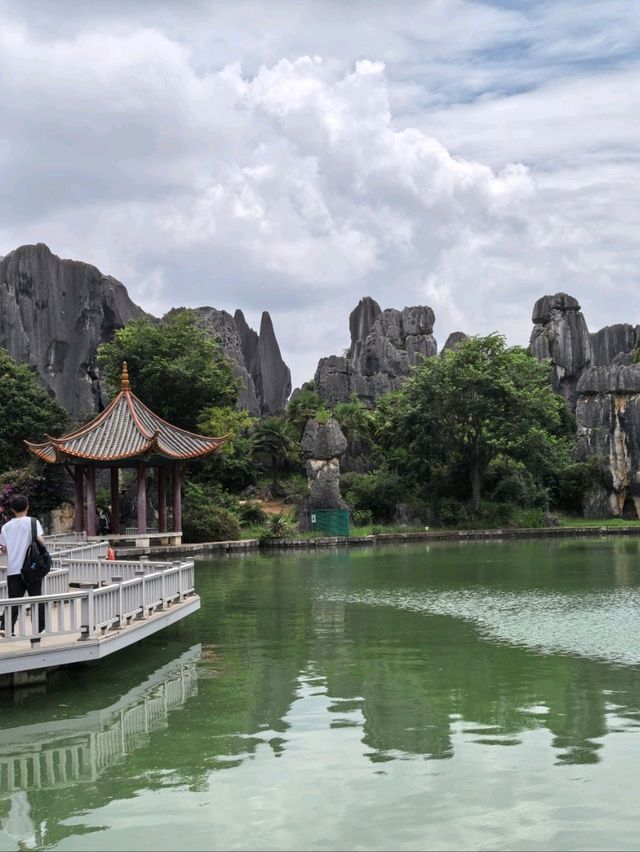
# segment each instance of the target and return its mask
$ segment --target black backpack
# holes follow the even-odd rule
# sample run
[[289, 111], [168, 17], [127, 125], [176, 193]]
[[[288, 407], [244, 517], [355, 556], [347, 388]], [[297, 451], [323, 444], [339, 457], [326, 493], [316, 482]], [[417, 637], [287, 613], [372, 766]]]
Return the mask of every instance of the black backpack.
[[26, 552], [21, 571], [21, 576], [27, 587], [42, 580], [49, 573], [52, 564], [52, 560], [48, 551], [37, 539], [37, 532], [36, 519], [31, 517], [31, 532], [32, 540]]

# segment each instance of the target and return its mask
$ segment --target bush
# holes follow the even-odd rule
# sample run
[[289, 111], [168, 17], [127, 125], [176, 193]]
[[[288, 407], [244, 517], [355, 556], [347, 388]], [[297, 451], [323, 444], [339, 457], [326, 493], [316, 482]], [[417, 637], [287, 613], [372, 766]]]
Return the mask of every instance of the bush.
[[406, 490], [398, 474], [381, 469], [373, 472], [363, 474], [353, 473], [345, 474], [341, 479], [341, 489], [346, 501], [353, 510], [369, 510], [374, 520], [384, 522], [389, 522], [393, 520], [397, 503], [404, 502], [407, 497]]
[[240, 523], [238, 517], [226, 509], [206, 504], [196, 508], [190, 507], [183, 520], [183, 535], [186, 543], [238, 540], [240, 536]]
[[268, 517], [261, 507], [259, 503], [252, 501], [240, 504], [238, 512], [241, 523], [243, 527], [264, 525]]
[[290, 503], [298, 507], [309, 494], [309, 486], [307, 478], [301, 475], [295, 475], [280, 482], [280, 489], [286, 502]]
[[[226, 506], [214, 500], [203, 486], [192, 482], [187, 482], [184, 489], [183, 508], [183, 534], [185, 542], [192, 543], [212, 541], [236, 540], [240, 538], [240, 522], [238, 516]], [[231, 498], [229, 502], [233, 505], [235, 501]]]
[[524, 529], [541, 528], [545, 526], [544, 520], [545, 516], [545, 512], [539, 508], [517, 509], [513, 514], [512, 519], [512, 523], [516, 526]]
[[372, 524], [373, 520], [373, 513], [368, 509], [360, 509], [352, 512], [352, 522], [354, 526], [359, 527], [368, 526]]
[[298, 531], [297, 526], [291, 517], [284, 513], [278, 513], [270, 516], [266, 528], [260, 536], [260, 540], [272, 540], [293, 537]]
[[30, 514], [42, 519], [48, 512], [60, 506], [63, 502], [73, 500], [73, 490], [71, 480], [60, 465], [43, 465], [38, 462], [34, 462], [19, 469], [5, 471], [0, 477], [0, 524], [14, 516], [9, 508], [11, 496], [17, 493], [24, 494], [29, 500]]

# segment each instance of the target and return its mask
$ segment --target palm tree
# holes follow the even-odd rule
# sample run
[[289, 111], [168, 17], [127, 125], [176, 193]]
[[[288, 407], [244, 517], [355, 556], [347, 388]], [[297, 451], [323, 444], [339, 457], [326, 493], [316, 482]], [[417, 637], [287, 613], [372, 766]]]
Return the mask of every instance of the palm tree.
[[278, 488], [278, 470], [280, 466], [294, 459], [295, 455], [296, 443], [291, 433], [291, 426], [281, 417], [269, 417], [258, 423], [252, 434], [253, 452], [256, 457], [268, 457], [270, 462], [272, 482], [272, 489], [275, 493]]
[[288, 423], [294, 427], [298, 436], [298, 440], [302, 439], [305, 427], [308, 420], [314, 417], [320, 412], [326, 411], [325, 404], [316, 392], [308, 388], [302, 388], [288, 403], [285, 416]]

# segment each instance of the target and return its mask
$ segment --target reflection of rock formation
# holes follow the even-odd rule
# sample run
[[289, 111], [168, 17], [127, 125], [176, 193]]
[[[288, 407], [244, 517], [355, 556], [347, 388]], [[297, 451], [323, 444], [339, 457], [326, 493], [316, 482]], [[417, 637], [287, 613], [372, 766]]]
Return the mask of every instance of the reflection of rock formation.
[[93, 781], [109, 767], [123, 759], [128, 753], [146, 743], [149, 734], [166, 726], [169, 713], [182, 707], [188, 699], [197, 694], [197, 680], [196, 663], [200, 656], [199, 644], [154, 673], [144, 682], [104, 710], [91, 712], [82, 717], [0, 730], [0, 795], [17, 790], [37, 790]]
[[315, 376], [316, 391], [329, 405], [347, 401], [354, 394], [369, 404], [387, 391], [399, 388], [413, 366], [418, 362], [421, 356], [431, 356], [437, 354], [437, 345], [432, 333], [435, 320], [434, 311], [428, 306], [405, 307], [402, 311], [394, 309], [383, 310], [371, 297], [364, 297], [349, 316], [351, 346], [346, 356], [332, 356], [320, 359]]
[[303, 530], [310, 528], [310, 513], [315, 510], [348, 508], [340, 493], [340, 459], [347, 447], [347, 442], [336, 420], [331, 418], [325, 423], [320, 423], [314, 419], [307, 421], [302, 440], [302, 448], [306, 461], [306, 470], [309, 483], [309, 494], [300, 507], [298, 513], [299, 524]]

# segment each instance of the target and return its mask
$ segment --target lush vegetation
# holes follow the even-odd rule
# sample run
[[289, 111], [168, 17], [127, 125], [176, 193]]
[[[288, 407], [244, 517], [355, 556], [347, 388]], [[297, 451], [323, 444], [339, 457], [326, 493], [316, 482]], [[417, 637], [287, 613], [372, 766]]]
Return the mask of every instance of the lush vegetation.
[[218, 343], [199, 326], [195, 312], [185, 309], [172, 310], [160, 323], [145, 317], [133, 322], [117, 332], [113, 342], [100, 346], [98, 352], [98, 361], [113, 392], [119, 391], [122, 362], [127, 362], [131, 386], [137, 396], [163, 418], [183, 428], [195, 431], [202, 412], [206, 408], [235, 406], [238, 390], [232, 363], [222, 352]]
[[[169, 313], [161, 323], [142, 318], [117, 332], [113, 342], [100, 348], [99, 361], [113, 391], [119, 389], [121, 362], [127, 360], [132, 389], [160, 415], [182, 427], [227, 438], [219, 453], [188, 466], [183, 515], [185, 541], [204, 541], [252, 536], [267, 539], [298, 534], [294, 512], [308, 491], [300, 443], [308, 420], [336, 418], [349, 443], [342, 464], [341, 492], [350, 507], [353, 530], [363, 534], [395, 529], [414, 530], [438, 527], [542, 526], [553, 512], [579, 515], [584, 494], [599, 475], [598, 465], [573, 462], [575, 425], [562, 399], [550, 390], [547, 365], [539, 363], [522, 347], [509, 347], [499, 334], [467, 339], [455, 349], [419, 363], [401, 389], [385, 396], [371, 409], [355, 398], [329, 409], [310, 382], [297, 392], [281, 415], [260, 419], [236, 408], [238, 385], [233, 368], [215, 340], [198, 326], [196, 313], [182, 309]], [[50, 473], [25, 464], [28, 459], [19, 439], [25, 435], [36, 440], [65, 427], [65, 415], [40, 386], [34, 373], [0, 354], [3, 417], [0, 426], [0, 494], [0, 511], [17, 482], [36, 495], [42, 510], [58, 503], [69, 484], [52, 480]], [[262, 506], [268, 500], [277, 501], [266, 514]]]

